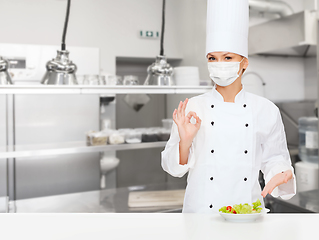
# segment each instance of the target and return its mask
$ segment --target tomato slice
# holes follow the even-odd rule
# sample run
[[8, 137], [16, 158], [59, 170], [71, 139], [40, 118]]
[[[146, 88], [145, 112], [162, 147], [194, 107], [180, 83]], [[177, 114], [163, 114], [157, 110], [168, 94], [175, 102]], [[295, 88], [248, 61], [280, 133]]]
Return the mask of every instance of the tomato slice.
[[227, 210], [231, 212], [232, 208], [231, 206], [227, 206], [226, 209]]

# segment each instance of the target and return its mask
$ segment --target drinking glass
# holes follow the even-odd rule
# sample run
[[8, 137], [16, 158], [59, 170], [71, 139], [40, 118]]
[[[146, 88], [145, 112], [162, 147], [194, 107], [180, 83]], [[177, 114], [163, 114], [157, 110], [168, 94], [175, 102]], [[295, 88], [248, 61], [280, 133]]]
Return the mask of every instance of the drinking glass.
[[106, 77], [102, 75], [100, 75], [99, 78], [99, 85], [106, 85], [107, 84], [106, 79]]
[[139, 85], [139, 81], [137, 76], [131, 75], [126, 75], [125, 77], [124, 75], [123, 85]]
[[99, 85], [100, 81], [99, 75], [85, 75], [84, 77], [83, 84], [86, 85]]

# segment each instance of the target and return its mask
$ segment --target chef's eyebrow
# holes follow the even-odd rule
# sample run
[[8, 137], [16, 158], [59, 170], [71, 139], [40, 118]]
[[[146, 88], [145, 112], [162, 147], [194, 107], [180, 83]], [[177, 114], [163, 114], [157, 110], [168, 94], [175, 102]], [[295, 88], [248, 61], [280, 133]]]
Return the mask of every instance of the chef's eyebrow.
[[[224, 56], [232, 54], [233, 53], [228, 52], [222, 55], [223, 56]], [[214, 54], [209, 53], [208, 56], [215, 57]]]

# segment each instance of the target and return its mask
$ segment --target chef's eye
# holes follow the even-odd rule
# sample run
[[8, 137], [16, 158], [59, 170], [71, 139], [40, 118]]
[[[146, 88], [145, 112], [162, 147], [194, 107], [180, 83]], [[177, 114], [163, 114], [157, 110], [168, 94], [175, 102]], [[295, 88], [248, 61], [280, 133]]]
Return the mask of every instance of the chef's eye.
[[217, 59], [214, 57], [209, 57], [208, 60], [213, 61]]
[[233, 58], [228, 56], [224, 58], [227, 60], [231, 60]]

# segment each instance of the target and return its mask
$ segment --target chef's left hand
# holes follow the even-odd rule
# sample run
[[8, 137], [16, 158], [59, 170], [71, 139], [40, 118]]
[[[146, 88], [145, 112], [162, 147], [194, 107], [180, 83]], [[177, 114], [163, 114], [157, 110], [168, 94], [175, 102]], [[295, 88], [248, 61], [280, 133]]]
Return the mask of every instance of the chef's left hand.
[[267, 194], [271, 194], [274, 189], [278, 186], [284, 183], [287, 183], [291, 178], [292, 180], [293, 175], [291, 170], [288, 170], [281, 173], [276, 174], [266, 185], [261, 193], [262, 196], [265, 197], [266, 197]]

